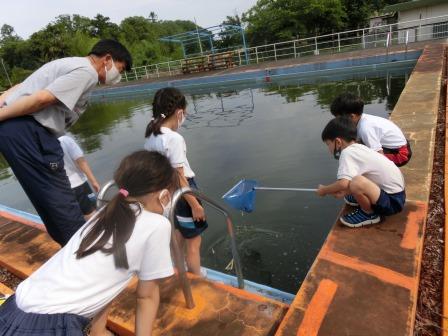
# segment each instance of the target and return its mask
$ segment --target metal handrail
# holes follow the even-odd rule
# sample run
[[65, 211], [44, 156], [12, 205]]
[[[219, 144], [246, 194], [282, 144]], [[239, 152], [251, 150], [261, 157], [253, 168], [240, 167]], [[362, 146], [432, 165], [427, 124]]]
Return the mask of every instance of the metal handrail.
[[[197, 189], [193, 189], [188, 187], [178, 189], [174, 194], [172, 200], [172, 207], [169, 216], [170, 221], [174, 228], [174, 214], [176, 206], [181, 197], [186, 194], [190, 194], [203, 201], [225, 216], [228, 232], [231, 242], [231, 247], [238, 283], [238, 288], [244, 289], [244, 282], [240, 258], [238, 253], [233, 224], [229, 214], [225, 209]], [[187, 308], [191, 309], [194, 308], [194, 301], [192, 296], [191, 287], [186, 275], [186, 271], [184, 261], [184, 255], [174, 234], [174, 230], [172, 230], [172, 246], [173, 248], [175, 265], [178, 270], [178, 276], [185, 297]]]
[[[227, 210], [222, 207], [197, 189], [192, 189], [188, 187], [184, 187], [184, 188], [176, 190], [172, 199], [172, 207], [169, 215], [169, 219], [172, 226], [171, 243], [175, 265], [178, 270], [178, 278], [183, 291], [187, 307], [187, 308], [191, 309], [195, 306], [191, 290], [190, 282], [188, 280], [186, 276], [186, 271], [184, 262], [185, 258], [182, 249], [180, 249], [175, 233], [174, 223], [175, 209], [178, 202], [183, 195], [190, 194], [203, 201], [225, 216], [227, 226], [227, 230], [230, 237], [232, 254], [238, 283], [238, 288], [243, 289], [244, 287], [244, 282], [241, 263], [237, 247], [233, 223]], [[107, 191], [116, 184], [114, 180], [110, 180], [99, 191], [97, 198], [97, 207], [101, 209], [95, 214], [95, 219], [103, 209], [109, 200], [105, 198]]]
[[[399, 45], [405, 36], [392, 36], [398, 33], [408, 34], [408, 42], [409, 40], [409, 33], [405, 33], [410, 29], [419, 28], [418, 36], [414, 37], [416, 41], [422, 37], [428, 40], [438, 39], [439, 37], [419, 31], [430, 25], [440, 24], [442, 20], [448, 20], [448, 15], [442, 15], [429, 18], [406, 21], [390, 24], [363, 28], [310, 37], [255, 46], [245, 49], [238, 48], [233, 50], [235, 62], [233, 63], [239, 66], [243, 65], [241, 54], [247, 52], [249, 63], [257, 63], [269, 60], [276, 60], [279, 58], [296, 58], [308, 54], [317, 54], [321, 51], [339, 52], [343, 49], [367, 48], [370, 46], [385, 46], [388, 32], [391, 33], [390, 42], [396, 41]], [[136, 67], [125, 73], [124, 80], [129, 81], [145, 78], [171, 76], [182, 73], [182, 64], [187, 58], [170, 61], [166, 61], [145, 66]], [[221, 53], [228, 53], [227, 50]], [[440, 20], [435, 23], [434, 20]], [[404, 44], [407, 49], [407, 43]]]

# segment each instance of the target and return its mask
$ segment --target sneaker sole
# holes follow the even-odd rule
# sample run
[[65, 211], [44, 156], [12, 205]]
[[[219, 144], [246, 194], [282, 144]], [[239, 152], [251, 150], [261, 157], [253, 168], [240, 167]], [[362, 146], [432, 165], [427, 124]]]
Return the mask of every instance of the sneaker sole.
[[359, 227], [371, 225], [379, 223], [381, 221], [381, 217], [376, 218], [371, 220], [367, 220], [360, 223], [355, 224], [347, 222], [341, 216], [340, 220], [343, 225], [353, 228], [357, 228]]

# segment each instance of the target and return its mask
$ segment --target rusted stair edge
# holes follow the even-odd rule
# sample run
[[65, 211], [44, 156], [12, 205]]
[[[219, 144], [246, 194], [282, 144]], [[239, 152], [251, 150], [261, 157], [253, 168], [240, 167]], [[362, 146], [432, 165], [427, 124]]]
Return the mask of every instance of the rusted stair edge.
[[[285, 303], [250, 292], [233, 287], [226, 284], [208, 280], [212, 286], [222, 289], [231, 294], [243, 299], [254, 301], [260, 303], [264, 303], [276, 305], [283, 311], [283, 316], [290, 306]], [[44, 226], [29, 219], [21, 217], [18, 213], [13, 210], [13, 213], [4, 210], [0, 210], [0, 215], [9, 220], [17, 222], [41, 231], [46, 231]], [[119, 321], [109, 317], [108, 322], [108, 327], [113, 331], [121, 335], [134, 335], [134, 330], [122, 325]], [[15, 266], [3, 261], [0, 255], [0, 265], [16, 276], [23, 280], [27, 278], [30, 274], [24, 272]], [[134, 281], [125, 289], [129, 292], [134, 292], [136, 288], [136, 282]], [[199, 277], [191, 273], [187, 273], [187, 277], [191, 280]]]

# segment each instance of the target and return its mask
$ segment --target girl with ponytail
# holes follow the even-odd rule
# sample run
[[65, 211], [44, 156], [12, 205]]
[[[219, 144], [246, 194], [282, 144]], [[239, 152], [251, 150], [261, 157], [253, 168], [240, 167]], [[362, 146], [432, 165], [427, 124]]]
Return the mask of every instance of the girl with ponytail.
[[[162, 153], [167, 156], [170, 161], [172, 166], [176, 169], [179, 176], [180, 184], [183, 187], [189, 186], [193, 188], [198, 188], [194, 179], [195, 174], [191, 168], [186, 155], [186, 146], [184, 138], [178, 132], [186, 117], [186, 101], [185, 97], [178, 89], [167, 87], [157, 91], [154, 97], [153, 106], [153, 116], [147, 127], [145, 135], [146, 140], [144, 145], [144, 149], [157, 151]], [[175, 210], [175, 224], [177, 236], [186, 247], [186, 260], [189, 271], [197, 275], [204, 276], [206, 271], [200, 267], [200, 256], [201, 234], [209, 226], [205, 220], [205, 215], [204, 210], [200, 202], [193, 195], [185, 195], [178, 203]]]
[[163, 215], [167, 215], [170, 208], [172, 191], [178, 187], [178, 177], [167, 158], [160, 153], [145, 151], [138, 151], [124, 158], [114, 174], [114, 179], [119, 188], [119, 192], [107, 205], [96, 220], [86, 223], [61, 250], [18, 286], [16, 294], [10, 297], [0, 308], [0, 335], [63, 335], [82, 336], [86, 328], [90, 326], [90, 335], [108, 335], [106, 324], [109, 303], [125, 288], [134, 275], [138, 276], [136, 318], [136, 335], [150, 335], [159, 304], [158, 280], [172, 275], [173, 271], [170, 250], [171, 225]]

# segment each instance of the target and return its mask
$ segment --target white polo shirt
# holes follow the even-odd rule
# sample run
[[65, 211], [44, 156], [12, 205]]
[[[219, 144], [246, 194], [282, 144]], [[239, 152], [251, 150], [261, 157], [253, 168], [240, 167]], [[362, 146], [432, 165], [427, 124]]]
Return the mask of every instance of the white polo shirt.
[[169, 221], [161, 215], [142, 210], [138, 216], [131, 237], [126, 243], [126, 247], [129, 269], [119, 269], [115, 268], [113, 255], [108, 255], [99, 251], [78, 260], [75, 254], [79, 247], [85, 226], [78, 230], [65, 246], [30, 276], [19, 285], [16, 291], [16, 302], [18, 307], [26, 312], [43, 314], [66, 313], [77, 314], [89, 318], [94, 317], [126, 287], [135, 274], [141, 280], [153, 280], [173, 275], [173, 269], [170, 252], [171, 225]]
[[179, 133], [174, 131], [169, 128], [165, 127], [161, 127], [162, 134], [155, 136], [153, 134], [145, 140], [144, 149], [151, 151], [157, 151], [165, 155], [169, 159], [171, 164], [175, 168], [184, 167], [184, 174], [186, 178], [191, 178], [195, 176], [195, 174], [192, 170], [187, 159], [186, 153], [187, 153], [185, 140]]
[[358, 137], [362, 142], [364, 144], [375, 151], [380, 151], [382, 148], [395, 149], [399, 148], [407, 144], [406, 138], [401, 130], [398, 126], [388, 119], [363, 113], [357, 125], [357, 129]]
[[82, 150], [72, 137], [65, 135], [58, 138], [64, 153], [64, 166], [67, 175], [69, 179], [70, 183], [72, 189], [77, 187], [83, 184], [87, 181], [87, 178], [83, 172], [79, 168], [76, 162], [76, 160], [84, 156], [84, 154]]
[[379, 188], [390, 194], [397, 193], [403, 191], [405, 187], [404, 178], [399, 168], [391, 161], [383, 155], [361, 144], [353, 144], [342, 150], [339, 162], [337, 177], [337, 179], [345, 179], [350, 181], [356, 176], [362, 175], [370, 180], [379, 186]]

